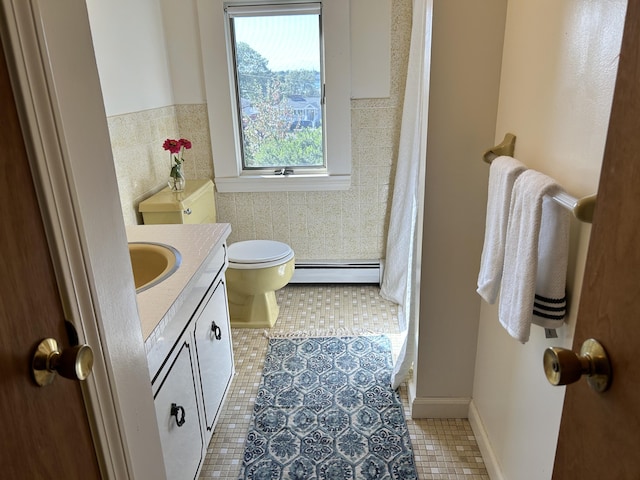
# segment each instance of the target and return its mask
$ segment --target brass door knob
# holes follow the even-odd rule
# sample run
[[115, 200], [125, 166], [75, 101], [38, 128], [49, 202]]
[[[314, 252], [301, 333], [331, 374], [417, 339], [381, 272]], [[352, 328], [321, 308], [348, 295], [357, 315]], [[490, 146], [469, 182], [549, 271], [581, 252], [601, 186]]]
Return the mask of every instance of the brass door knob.
[[579, 355], [570, 350], [557, 347], [550, 347], [545, 350], [543, 357], [543, 362], [545, 374], [549, 382], [554, 386], [565, 385], [578, 381], [583, 375], [587, 375], [587, 381], [591, 388], [598, 392], [603, 392], [609, 388], [611, 376], [611, 366], [604, 347], [595, 339], [588, 339], [583, 343]]
[[66, 378], [77, 380], [85, 380], [91, 372], [93, 365], [93, 353], [91, 348], [87, 345], [79, 345], [65, 349], [61, 352], [57, 340], [50, 338], [41, 341], [37, 348], [33, 358], [32, 369], [35, 381], [41, 386], [45, 386], [52, 383], [56, 375], [56, 373]]

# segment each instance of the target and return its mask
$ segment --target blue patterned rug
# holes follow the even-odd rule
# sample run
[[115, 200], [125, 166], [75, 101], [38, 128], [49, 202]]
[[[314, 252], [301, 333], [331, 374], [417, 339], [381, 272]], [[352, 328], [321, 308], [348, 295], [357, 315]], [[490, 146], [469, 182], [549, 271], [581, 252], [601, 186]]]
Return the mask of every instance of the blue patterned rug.
[[390, 340], [384, 336], [275, 339], [269, 341], [262, 379], [256, 399], [252, 423], [247, 436], [240, 479], [263, 480], [365, 480], [417, 479], [412, 448], [400, 398], [390, 387], [392, 365]]

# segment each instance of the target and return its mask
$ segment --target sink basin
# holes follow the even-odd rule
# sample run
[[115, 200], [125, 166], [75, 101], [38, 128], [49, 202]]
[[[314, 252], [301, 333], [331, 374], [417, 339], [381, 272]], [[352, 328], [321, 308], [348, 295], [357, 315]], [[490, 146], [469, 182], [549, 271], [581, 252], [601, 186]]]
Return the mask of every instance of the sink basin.
[[181, 255], [174, 247], [164, 244], [149, 242], [130, 242], [128, 244], [135, 285], [137, 294], [156, 285], [166, 279], [178, 269], [181, 263]]

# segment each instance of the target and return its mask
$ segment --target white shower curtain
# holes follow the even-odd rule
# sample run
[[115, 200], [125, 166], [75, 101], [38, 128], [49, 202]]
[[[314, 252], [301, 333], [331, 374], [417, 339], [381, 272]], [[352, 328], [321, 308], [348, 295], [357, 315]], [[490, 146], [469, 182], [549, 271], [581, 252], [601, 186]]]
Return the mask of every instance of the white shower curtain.
[[424, 179], [426, 152], [431, 23], [432, 0], [413, 0], [413, 12], [410, 50], [396, 174], [394, 186], [384, 272], [381, 293], [384, 298], [399, 304], [399, 318], [401, 329], [406, 332], [403, 345], [395, 366], [391, 385], [396, 389], [405, 379], [414, 361], [417, 338], [420, 262], [421, 258], [422, 212], [424, 197]]

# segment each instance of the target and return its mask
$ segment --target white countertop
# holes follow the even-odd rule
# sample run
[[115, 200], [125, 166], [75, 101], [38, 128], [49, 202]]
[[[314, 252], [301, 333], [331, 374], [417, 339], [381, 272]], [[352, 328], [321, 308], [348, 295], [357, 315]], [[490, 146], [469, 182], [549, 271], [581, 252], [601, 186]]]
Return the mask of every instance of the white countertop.
[[231, 231], [231, 225], [224, 223], [214, 224], [171, 224], [130, 226], [126, 228], [127, 237], [129, 242], [153, 242], [171, 245], [179, 251], [182, 257], [182, 264], [172, 275], [157, 285], [137, 294], [138, 309], [147, 352], [153, 345], [153, 340], [162, 333], [162, 329], [181, 305], [182, 301], [182, 294], [189, 282], [208, 256], [223, 245]]

